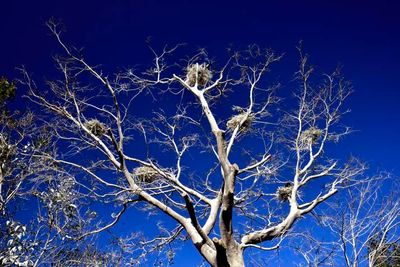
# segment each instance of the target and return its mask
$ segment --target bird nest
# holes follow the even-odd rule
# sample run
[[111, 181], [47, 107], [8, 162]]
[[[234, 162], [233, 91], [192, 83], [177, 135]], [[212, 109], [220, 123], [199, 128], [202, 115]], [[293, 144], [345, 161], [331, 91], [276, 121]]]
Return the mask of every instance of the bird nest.
[[136, 181], [144, 183], [150, 183], [160, 179], [162, 177], [161, 176], [154, 168], [146, 166], [142, 166], [135, 168], [133, 171], [133, 175]]
[[288, 201], [291, 196], [293, 188], [293, 184], [291, 183], [287, 183], [283, 186], [279, 187], [278, 188], [275, 194], [276, 194], [276, 199], [283, 202]]
[[96, 119], [91, 119], [93, 120], [86, 121], [84, 124], [85, 127], [94, 135], [98, 137], [100, 137], [104, 135], [107, 131], [107, 127], [102, 123]]
[[303, 131], [300, 136], [300, 148], [303, 149], [307, 149], [307, 147], [311, 144], [316, 144], [318, 140], [321, 136], [323, 132], [322, 131], [322, 130], [315, 127], [311, 127], [308, 129]]
[[247, 113], [243, 112], [233, 116], [227, 121], [226, 125], [229, 130], [234, 131], [238, 126], [240, 127], [239, 130], [243, 132], [245, 132], [249, 131], [253, 122], [255, 118], [256, 117], [252, 114], [247, 115]]
[[187, 67], [186, 80], [187, 83], [191, 86], [195, 86], [197, 80], [197, 84], [201, 86], [205, 86], [211, 79], [212, 78], [212, 74], [210, 70], [208, 69], [208, 65], [205, 63], [201, 64], [195, 63], [197, 64], [192, 64]]

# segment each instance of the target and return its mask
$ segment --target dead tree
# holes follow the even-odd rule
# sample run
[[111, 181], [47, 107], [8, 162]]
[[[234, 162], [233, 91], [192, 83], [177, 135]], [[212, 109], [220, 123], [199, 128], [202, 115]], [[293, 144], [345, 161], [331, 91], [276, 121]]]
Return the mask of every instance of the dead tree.
[[[281, 55], [252, 45], [245, 51], [231, 53], [223, 64], [211, 62], [206, 52], [201, 50], [193, 56], [180, 61], [177, 57], [180, 46], [166, 47], [159, 53], [150, 48], [154, 56], [153, 65], [145, 71], [127, 70], [112, 77], [86, 61], [81, 53], [63, 43], [58, 26], [50, 21], [48, 25], [64, 51], [63, 57], [55, 57], [62, 78], [47, 82], [49, 93], [41, 86], [37, 86], [25, 71], [25, 84], [29, 87], [31, 100], [52, 113], [55, 119], [47, 119], [59, 146], [66, 150], [56, 156], [43, 154], [39, 155], [68, 170], [73, 170], [95, 182], [95, 187], [81, 187], [98, 198], [119, 206], [109, 222], [95, 227], [83, 235], [94, 234], [109, 229], [119, 221], [128, 208], [136, 205], [153, 213], [155, 208], [176, 223], [175, 228], [161, 228], [162, 236], [139, 241], [144, 249], [140, 256], [187, 236], [204, 259], [212, 266], [245, 266], [243, 252], [247, 249], [273, 250], [277, 248], [296, 222], [337, 193], [340, 188], [350, 186], [365, 167], [356, 160], [342, 162], [329, 157], [328, 144], [339, 140], [350, 132], [349, 128], [339, 125], [343, 103], [351, 92], [351, 85], [342, 78], [338, 70], [315, 80], [322, 83], [313, 87], [314, 68], [308, 66], [308, 58], [299, 47], [300, 61], [296, 75], [295, 106], [291, 97], [287, 102], [291, 108], [282, 110], [284, 100], [278, 97], [279, 83], [267, 84], [271, 66], [281, 60]], [[156, 104], [155, 111], [141, 119], [135, 116], [136, 101], [147, 101], [148, 105]], [[313, 185], [316, 180], [324, 181], [325, 186], [317, 191], [305, 194], [305, 187]], [[226, 116], [226, 105], [231, 105], [232, 115]], [[173, 164], [160, 155], [162, 153], [175, 160]], [[178, 101], [165, 103], [161, 99], [168, 98]], [[171, 107], [177, 107], [172, 115]]]

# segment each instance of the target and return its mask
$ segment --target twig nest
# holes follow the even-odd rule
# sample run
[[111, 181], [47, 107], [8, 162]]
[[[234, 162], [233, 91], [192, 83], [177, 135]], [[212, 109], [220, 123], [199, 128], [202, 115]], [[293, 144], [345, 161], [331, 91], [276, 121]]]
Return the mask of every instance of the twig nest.
[[102, 123], [96, 119], [92, 119], [90, 120], [85, 122], [84, 125], [92, 134], [98, 137], [100, 137], [104, 135], [107, 131], [107, 127]]
[[[255, 118], [256, 117], [252, 114], [250, 114], [247, 116], [247, 113], [243, 112], [233, 116], [228, 120], [226, 125], [229, 130], [234, 131], [238, 126], [240, 127], [239, 130], [243, 132], [250, 130], [252, 124]], [[241, 123], [242, 121], [242, 125]]]
[[315, 127], [311, 127], [303, 131], [300, 136], [300, 148], [303, 149], [307, 149], [307, 147], [311, 144], [315, 144], [321, 136], [322, 134], [322, 130]]
[[212, 77], [212, 73], [211, 72], [208, 68], [208, 64], [205, 63], [201, 64], [195, 63], [197, 64], [192, 64], [187, 67], [186, 80], [187, 83], [191, 86], [195, 86], [196, 82], [197, 81], [198, 86], [204, 86], [210, 81]]
[[161, 176], [156, 170], [151, 167], [145, 166], [142, 166], [138, 167], [133, 170], [133, 174], [134, 178], [139, 182], [148, 183], [150, 183], [160, 179], [162, 177]]
[[279, 187], [278, 188], [276, 192], [276, 199], [278, 199], [280, 201], [284, 202], [288, 201], [291, 196], [293, 188], [293, 184], [291, 183], [287, 183], [283, 186]]

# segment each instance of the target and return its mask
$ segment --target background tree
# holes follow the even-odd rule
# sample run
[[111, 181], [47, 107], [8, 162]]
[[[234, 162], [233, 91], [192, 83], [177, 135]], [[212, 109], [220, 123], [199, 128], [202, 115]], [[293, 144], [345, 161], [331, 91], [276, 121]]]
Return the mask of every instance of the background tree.
[[35, 123], [33, 112], [22, 112], [18, 107], [12, 106], [13, 99], [21, 96], [16, 96], [17, 89], [15, 82], [11, 82], [3, 76], [0, 80], [0, 119], [1, 123], [0, 140], [0, 236], [1, 243], [0, 248], [0, 263], [6, 266], [10, 265], [27, 266], [31, 263], [28, 255], [32, 252], [33, 245], [29, 244], [27, 234], [29, 231], [26, 226], [18, 221], [15, 217], [24, 198], [29, 196], [33, 177], [39, 174], [47, 168], [44, 161], [33, 157], [33, 150], [40, 149], [38, 145], [34, 140], [43, 142], [43, 148], [45, 140], [40, 140], [34, 135], [38, 128]]
[[[154, 56], [153, 64], [145, 72], [129, 69], [111, 77], [85, 60], [81, 53], [61, 41], [60, 31], [54, 22], [49, 22], [48, 26], [64, 50], [64, 55], [55, 58], [61, 77], [47, 82], [49, 91], [37, 86], [25, 71], [25, 84], [30, 88], [30, 99], [51, 113], [46, 119], [46, 124], [54, 137], [54, 145], [60, 149], [55, 153], [39, 152], [35, 156], [49, 161], [59, 168], [79, 186], [79, 192], [113, 210], [108, 217], [100, 208], [99, 223], [86, 224], [77, 234], [71, 233], [69, 237], [78, 239], [110, 229], [122, 218], [127, 209], [135, 207], [141, 212], [172, 219], [164, 225], [158, 225], [160, 234], [152, 238], [137, 235], [131, 236], [143, 249], [134, 251], [137, 258], [145, 258], [149, 252], [164, 248], [170, 251], [172, 241], [190, 239], [203, 258], [212, 266], [245, 266], [243, 251], [249, 248], [271, 250], [278, 248], [283, 239], [289, 235], [295, 223], [338, 192], [340, 188], [351, 186], [366, 167], [354, 158], [344, 163], [328, 155], [329, 145], [350, 132], [349, 128], [340, 124], [343, 103], [351, 92], [351, 85], [336, 71], [313, 81], [314, 69], [308, 65], [308, 58], [299, 47], [300, 63], [295, 76], [298, 88], [294, 92], [294, 99], [283, 100], [276, 95], [280, 84], [267, 79], [271, 66], [283, 58], [279, 54], [253, 46], [244, 51], [231, 51], [224, 62], [211, 60], [205, 49], [178, 60], [180, 46], [166, 47], [159, 53], [150, 48]], [[141, 119], [135, 115], [135, 101], [146, 101], [153, 110]], [[89, 212], [88, 207], [75, 205], [66, 208], [83, 215]]]
[[[344, 203], [345, 207], [341, 211], [339, 219], [335, 218], [325, 223], [340, 239], [339, 246], [345, 262], [347, 266], [361, 266], [366, 263], [370, 266], [396, 266], [395, 261], [395, 257], [396, 249], [400, 234], [400, 202], [398, 196], [398, 189], [395, 185], [390, 186], [390, 179], [384, 184], [380, 181], [371, 181], [367, 183], [353, 188], [347, 191], [347, 197], [348, 201]], [[386, 196], [381, 192], [385, 190], [392, 193]]]
[[[314, 214], [319, 226], [307, 235], [301, 237], [302, 241], [312, 238], [310, 243], [295, 241], [293, 247], [307, 264], [299, 263], [300, 266], [348, 266], [377, 266], [381, 267], [398, 266], [399, 261], [398, 254], [398, 248], [400, 225], [400, 210], [398, 194], [398, 185], [393, 177], [384, 175], [370, 179], [366, 182], [342, 191], [340, 196], [341, 202], [331, 203], [328, 208]], [[323, 241], [320, 236], [316, 235], [317, 232], [325, 232]], [[389, 195], [384, 193], [386, 191], [391, 193]]]
[[[22, 177], [12, 177], [12, 174], [16, 151], [18, 144], [25, 136], [24, 132], [20, 132], [15, 128], [18, 126], [16, 121], [12, 116], [16, 114], [11, 114], [7, 107], [7, 103], [15, 96], [16, 87], [13, 82], [9, 82], [6, 78], [2, 77], [0, 80], [0, 116], [2, 126], [0, 136], [0, 149], [1, 151], [0, 158], [0, 211], [4, 214], [6, 205], [16, 194], [21, 184]], [[26, 126], [24, 118], [21, 121], [22, 126]], [[14, 141], [15, 133], [20, 137]], [[29, 117], [27, 123], [29, 126]]]
[[69, 235], [77, 235], [83, 226], [84, 222], [91, 223], [90, 216], [78, 214], [75, 209], [75, 205], [85, 206], [85, 198], [79, 192], [73, 178], [65, 173], [50, 161], [45, 158], [34, 156], [41, 153], [51, 154], [55, 153], [52, 138], [47, 132], [47, 128], [33, 112], [26, 109], [22, 104], [21, 93], [17, 94], [16, 82], [11, 82], [4, 78], [0, 78], [0, 119], [1, 123], [0, 140], [0, 266], [36, 266], [46, 264], [62, 266], [73, 266], [79, 261], [88, 266], [111, 264], [117, 261], [117, 253], [105, 253], [88, 244], [94, 239], [75, 241]]
[[395, 242], [390, 243], [385, 240], [381, 235], [385, 235], [381, 233], [374, 238], [371, 238], [367, 247], [368, 251], [370, 266], [395, 267], [400, 266], [399, 244]]

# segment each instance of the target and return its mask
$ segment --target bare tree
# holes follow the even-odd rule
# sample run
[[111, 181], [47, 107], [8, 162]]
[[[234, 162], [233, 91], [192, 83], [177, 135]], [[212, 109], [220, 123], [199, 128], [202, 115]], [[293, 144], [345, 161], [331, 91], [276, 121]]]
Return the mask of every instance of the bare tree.
[[[47, 124], [56, 139], [56, 145], [60, 148], [58, 154], [36, 153], [36, 157], [45, 158], [73, 175], [83, 192], [99, 202], [107, 204], [112, 203], [115, 210], [108, 222], [99, 223], [78, 238], [108, 230], [120, 220], [127, 209], [133, 206], [150, 213], [159, 211], [176, 224], [172, 227], [160, 226], [160, 235], [153, 238], [139, 239], [141, 250], [136, 250], [138, 258], [145, 257], [147, 253], [168, 246], [174, 241], [189, 238], [206, 262], [213, 266], [245, 266], [243, 252], [248, 248], [263, 250], [275, 250], [290, 232], [295, 222], [332, 197], [340, 188], [352, 185], [365, 167], [353, 158], [345, 163], [328, 156], [329, 143], [337, 142], [351, 131], [339, 123], [344, 102], [351, 92], [351, 85], [341, 77], [339, 70], [316, 79], [317, 86], [312, 79], [315, 70], [308, 65], [308, 58], [299, 47], [300, 62], [295, 77], [297, 87], [292, 98], [286, 102], [275, 94], [280, 84], [268, 81], [271, 66], [283, 58], [279, 54], [253, 46], [244, 51], [231, 51], [223, 64], [212, 60], [203, 48], [190, 57], [177, 58], [180, 46], [166, 47], [159, 53], [150, 47], [154, 57], [153, 64], [145, 71], [126, 70], [112, 77], [86, 61], [81, 52], [65, 44], [56, 23], [49, 22], [48, 26], [64, 50], [64, 56], [54, 58], [61, 74], [60, 79], [47, 82], [49, 92], [34, 83], [25, 71], [25, 84], [30, 88], [30, 99], [52, 113], [55, 119], [47, 118]], [[135, 117], [136, 101], [146, 101], [156, 109], [151, 116]], [[316, 191], [306, 190], [317, 181], [325, 185]]]
[[[389, 260], [392, 256], [391, 253], [396, 253], [396, 249], [391, 249], [399, 243], [400, 219], [400, 200], [398, 196], [398, 187], [386, 179], [379, 179], [370, 181], [345, 192], [347, 201], [333, 207], [334, 210], [338, 211], [338, 216], [333, 217], [329, 216], [325, 216], [324, 223], [338, 238], [338, 244], [337, 248], [340, 248], [336, 258], [344, 266], [363, 266], [368, 264], [368, 266], [388, 266]], [[389, 191], [391, 194], [384, 194], [383, 191]]]

